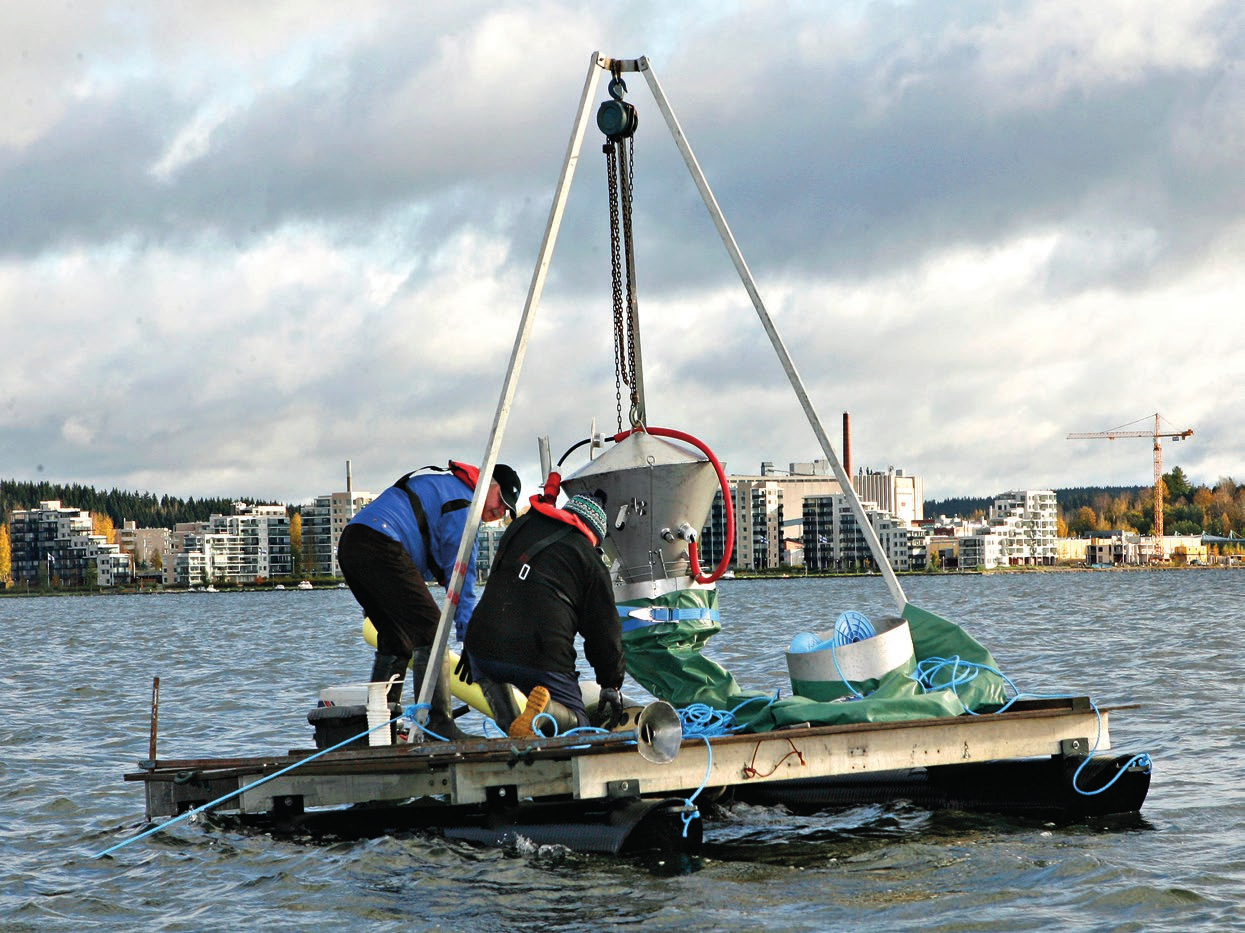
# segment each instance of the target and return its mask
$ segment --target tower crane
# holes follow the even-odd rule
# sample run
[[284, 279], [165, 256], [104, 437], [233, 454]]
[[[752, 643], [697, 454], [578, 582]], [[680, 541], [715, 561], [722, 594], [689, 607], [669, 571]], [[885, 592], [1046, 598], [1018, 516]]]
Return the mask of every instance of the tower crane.
[[1067, 434], [1067, 439], [1088, 439], [1103, 438], [1111, 440], [1118, 438], [1151, 438], [1153, 442], [1154, 486], [1154, 533], [1157, 540], [1164, 536], [1163, 507], [1162, 451], [1161, 440], [1167, 438], [1176, 441], [1185, 439], [1193, 435], [1193, 429], [1163, 431], [1160, 416], [1157, 412], [1154, 416], [1154, 429], [1149, 431], [1121, 430], [1139, 422], [1133, 422], [1112, 430], [1101, 432], [1079, 432]]

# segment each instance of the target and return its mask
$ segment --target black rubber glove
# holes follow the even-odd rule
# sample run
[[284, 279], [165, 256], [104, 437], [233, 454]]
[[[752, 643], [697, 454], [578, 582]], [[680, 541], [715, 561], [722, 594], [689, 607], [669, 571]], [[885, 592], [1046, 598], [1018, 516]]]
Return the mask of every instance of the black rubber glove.
[[474, 683], [469, 659], [466, 651], [463, 651], [454, 670], [455, 675], [465, 684], [470, 685]]
[[625, 714], [619, 688], [606, 687], [601, 689], [598, 704], [598, 715], [608, 707], [610, 711], [609, 719], [603, 723], [603, 727], [608, 730], [612, 730], [624, 720]]

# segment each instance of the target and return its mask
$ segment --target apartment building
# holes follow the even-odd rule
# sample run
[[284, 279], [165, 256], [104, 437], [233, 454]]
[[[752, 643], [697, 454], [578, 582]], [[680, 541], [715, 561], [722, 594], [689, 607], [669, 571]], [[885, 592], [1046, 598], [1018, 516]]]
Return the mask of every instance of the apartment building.
[[11, 564], [14, 583], [30, 585], [55, 584], [112, 586], [127, 583], [132, 579], [133, 567], [130, 557], [103, 536], [92, 533], [92, 520], [89, 511], [62, 506], [60, 500], [46, 500], [34, 509], [14, 510], [10, 516]]
[[[865, 535], [846, 496], [840, 493], [805, 498], [803, 532], [805, 564], [809, 569], [842, 571], [875, 568], [875, 563]], [[861, 504], [891, 566], [898, 571], [920, 570], [926, 567], [928, 549], [928, 535], [922, 528], [911, 526], [870, 501], [862, 500]]]
[[1029, 565], [1054, 566], [1058, 552], [1056, 540], [1057, 526], [1057, 507], [1055, 493], [1049, 490], [1028, 491], [1012, 490], [997, 496], [988, 511], [986, 522], [973, 533], [959, 538], [959, 568], [964, 569], [980, 568], [989, 569], [1000, 565], [1019, 566]]
[[879, 510], [887, 512], [904, 525], [915, 525], [921, 522], [924, 516], [923, 509], [924, 502], [923, 485], [920, 477], [909, 475], [890, 466], [886, 471], [876, 471], [863, 468], [851, 477], [852, 486], [862, 500], [873, 502]]
[[293, 572], [289, 520], [286, 507], [282, 505], [255, 505], [235, 501], [232, 515], [214, 514], [204, 523], [178, 523], [170, 535], [170, 552], [165, 556], [163, 579], [167, 585], [193, 586], [218, 581], [245, 583], [290, 576]]
[[[838, 481], [831, 476], [828, 461], [817, 460], [810, 463], [790, 463], [787, 471], [776, 470], [771, 462], [762, 462], [760, 474], [749, 476], [730, 476], [727, 481], [731, 489], [735, 515], [734, 567], [754, 570], [780, 567], [786, 560], [788, 540], [799, 541], [803, 538], [803, 503], [807, 497], [842, 491]], [[701, 566], [713, 566], [720, 561], [725, 540], [725, 525], [720, 491], [711, 510], [710, 524], [702, 531]]]
[[321, 575], [342, 576], [337, 561], [337, 549], [341, 534], [347, 524], [361, 509], [373, 500], [374, 495], [369, 492], [346, 491], [332, 493], [316, 497], [310, 505], [302, 506], [302, 560], [304, 569], [310, 574]]
[[[786, 471], [775, 469], [772, 462], [762, 462], [759, 475], [729, 475], [735, 517], [734, 567], [751, 570], [773, 568], [796, 561], [815, 569], [868, 566], [872, 563], [864, 538], [846, 506], [846, 498], [826, 459], [790, 464]], [[852, 486], [877, 516], [870, 521], [887, 542], [896, 569], [909, 569], [925, 565], [928, 536], [924, 531], [910, 527], [923, 518], [923, 488], [920, 478], [892, 468], [885, 471], [861, 470], [852, 478]], [[716, 566], [726, 547], [726, 515], [720, 492], [715, 498], [700, 540], [701, 566]]]

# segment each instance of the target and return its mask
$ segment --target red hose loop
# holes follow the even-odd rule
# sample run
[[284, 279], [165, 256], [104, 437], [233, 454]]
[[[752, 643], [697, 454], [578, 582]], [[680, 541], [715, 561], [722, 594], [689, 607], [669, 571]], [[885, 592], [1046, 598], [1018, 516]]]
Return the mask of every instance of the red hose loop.
[[727, 478], [721, 463], [711, 449], [700, 440], [684, 432], [674, 429], [645, 426], [621, 432], [610, 438], [615, 442], [620, 442], [636, 430], [662, 437], [667, 437], [687, 443], [701, 451], [713, 466], [717, 475], [724, 500], [726, 519], [726, 545], [720, 562], [711, 574], [705, 575], [700, 567], [697, 541], [692, 541], [689, 545], [689, 562], [693, 578], [697, 583], [706, 584], [717, 581], [728, 568], [733, 552], [733, 543], [735, 535], [735, 523], [733, 509], [733, 503]]

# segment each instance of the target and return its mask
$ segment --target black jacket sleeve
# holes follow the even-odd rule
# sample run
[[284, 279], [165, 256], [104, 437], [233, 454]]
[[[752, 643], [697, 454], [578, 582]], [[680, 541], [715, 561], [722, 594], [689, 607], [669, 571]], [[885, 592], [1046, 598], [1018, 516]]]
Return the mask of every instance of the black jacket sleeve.
[[584, 603], [579, 609], [579, 632], [584, 638], [585, 657], [591, 666], [601, 687], [622, 687], [625, 670], [621, 633], [621, 621], [617, 612], [608, 571], [599, 555], [590, 546], [585, 548], [591, 567], [584, 582], [583, 599]]

